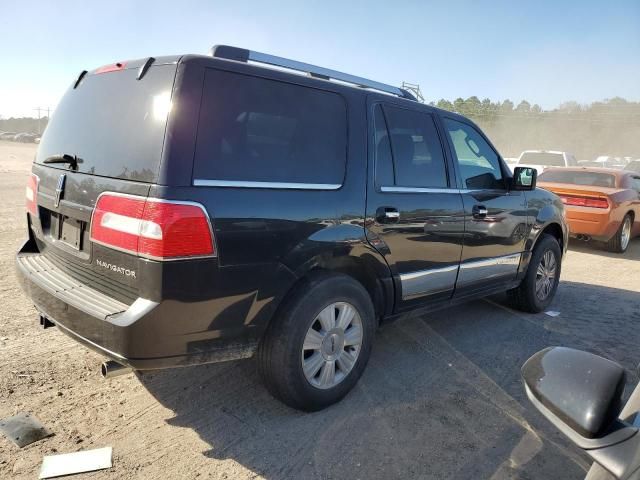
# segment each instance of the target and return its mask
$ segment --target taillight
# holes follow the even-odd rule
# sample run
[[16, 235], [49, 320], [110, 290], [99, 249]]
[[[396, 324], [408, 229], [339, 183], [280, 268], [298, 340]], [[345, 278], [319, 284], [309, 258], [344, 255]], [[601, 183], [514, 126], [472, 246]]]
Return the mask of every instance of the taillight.
[[574, 206], [578, 206], [598, 208], [608, 208], [609, 206], [607, 199], [603, 198], [588, 197], [566, 196], [560, 196], [564, 204]]
[[98, 198], [91, 223], [91, 240], [97, 243], [144, 257], [161, 260], [208, 256], [215, 256], [214, 242], [208, 216], [203, 206], [197, 203], [172, 201], [109, 193], [105, 193]]
[[39, 177], [32, 173], [28, 179], [26, 189], [26, 208], [29, 213], [35, 217], [38, 217], [39, 215], [37, 203], [37, 198], [39, 181]]

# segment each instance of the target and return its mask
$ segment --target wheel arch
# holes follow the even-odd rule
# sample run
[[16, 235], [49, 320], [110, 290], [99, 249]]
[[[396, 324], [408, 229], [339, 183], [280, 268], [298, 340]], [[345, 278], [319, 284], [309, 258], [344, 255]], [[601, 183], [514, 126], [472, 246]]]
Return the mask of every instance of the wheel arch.
[[552, 236], [558, 241], [562, 253], [565, 249], [564, 233], [562, 228], [559, 223], [555, 222], [551, 222], [542, 229], [537, 237], [535, 242], [532, 248], [535, 248], [535, 246], [545, 233]]

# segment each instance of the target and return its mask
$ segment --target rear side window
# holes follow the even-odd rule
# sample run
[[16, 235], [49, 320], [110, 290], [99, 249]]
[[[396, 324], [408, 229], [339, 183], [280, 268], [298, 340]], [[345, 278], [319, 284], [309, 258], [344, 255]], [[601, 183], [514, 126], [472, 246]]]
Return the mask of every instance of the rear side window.
[[[433, 118], [430, 114], [384, 105], [384, 111], [377, 105], [374, 117], [376, 136], [376, 182], [381, 185], [392, 180], [392, 185], [407, 187], [423, 187], [444, 188], [448, 186], [444, 155]], [[394, 159], [391, 166], [390, 155]]]
[[347, 137], [346, 108], [344, 100], [337, 94], [271, 80], [216, 70], [207, 70], [200, 113], [195, 157], [194, 178], [226, 181], [273, 182], [342, 185], [346, 162]]

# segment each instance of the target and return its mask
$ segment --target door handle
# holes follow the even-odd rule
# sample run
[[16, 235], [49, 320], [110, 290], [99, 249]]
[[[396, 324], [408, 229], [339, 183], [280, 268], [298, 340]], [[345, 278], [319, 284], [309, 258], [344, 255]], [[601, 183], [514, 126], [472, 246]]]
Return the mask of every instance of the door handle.
[[399, 210], [394, 207], [379, 207], [376, 212], [376, 219], [378, 223], [398, 223], [400, 215]]
[[473, 217], [478, 219], [482, 219], [486, 217], [488, 213], [488, 209], [485, 206], [481, 205], [474, 205], [472, 209], [472, 213]]

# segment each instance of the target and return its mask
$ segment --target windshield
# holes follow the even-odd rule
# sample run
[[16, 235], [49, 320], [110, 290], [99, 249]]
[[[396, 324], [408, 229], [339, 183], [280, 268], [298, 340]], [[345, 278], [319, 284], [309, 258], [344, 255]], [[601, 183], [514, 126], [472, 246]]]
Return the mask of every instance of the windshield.
[[549, 166], [565, 166], [563, 155], [560, 153], [536, 152], [524, 152], [521, 156], [519, 163], [520, 164], [542, 165]]
[[[153, 66], [142, 79], [137, 80], [138, 68], [106, 73], [86, 75], [77, 88], [69, 88], [55, 111], [42, 139], [36, 158], [36, 163], [42, 163], [48, 158], [65, 154], [78, 157], [77, 171], [89, 174], [148, 182], [155, 182], [157, 178], [176, 65]], [[67, 169], [67, 163], [48, 164], [56, 168]]]
[[593, 186], [613, 188], [615, 187], [615, 176], [610, 174], [584, 171], [546, 171], [539, 176], [539, 181], [548, 182], [572, 184], [589, 186]]

